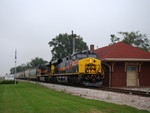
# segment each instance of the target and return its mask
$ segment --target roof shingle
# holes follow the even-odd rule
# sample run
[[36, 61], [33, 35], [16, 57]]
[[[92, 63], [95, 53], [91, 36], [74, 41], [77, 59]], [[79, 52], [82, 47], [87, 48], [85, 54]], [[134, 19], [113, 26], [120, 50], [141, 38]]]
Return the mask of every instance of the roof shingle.
[[132, 59], [150, 59], [150, 53], [139, 48], [137, 48], [133, 46], [127, 44], [123, 42], [121, 42], [111, 45], [107, 46], [94, 50], [94, 52], [98, 54], [98, 58], [100, 59], [111, 58], [117, 58]]

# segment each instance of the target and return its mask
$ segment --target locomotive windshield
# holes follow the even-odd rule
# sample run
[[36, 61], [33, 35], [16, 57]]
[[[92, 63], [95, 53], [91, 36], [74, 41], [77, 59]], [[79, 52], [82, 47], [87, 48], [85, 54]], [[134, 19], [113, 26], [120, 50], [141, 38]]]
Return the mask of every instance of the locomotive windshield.
[[81, 59], [90, 57], [95, 58], [97, 57], [96, 54], [77, 54], [77, 59]]
[[90, 57], [97, 58], [96, 54], [89, 54], [88, 57]]
[[77, 58], [80, 59], [87, 58], [87, 54], [77, 54]]

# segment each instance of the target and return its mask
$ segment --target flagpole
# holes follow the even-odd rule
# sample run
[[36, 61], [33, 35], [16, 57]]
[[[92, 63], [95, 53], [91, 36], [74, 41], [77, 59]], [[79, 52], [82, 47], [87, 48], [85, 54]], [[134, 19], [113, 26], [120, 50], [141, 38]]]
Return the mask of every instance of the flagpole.
[[17, 58], [17, 50], [15, 50], [15, 86], [16, 84], [16, 66], [17, 60], [16, 62]]

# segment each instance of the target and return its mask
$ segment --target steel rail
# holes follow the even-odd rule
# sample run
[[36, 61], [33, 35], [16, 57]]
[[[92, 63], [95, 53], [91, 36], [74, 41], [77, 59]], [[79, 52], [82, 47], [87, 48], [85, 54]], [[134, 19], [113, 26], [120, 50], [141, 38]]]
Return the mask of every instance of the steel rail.
[[94, 89], [108, 91], [120, 93], [123, 93], [133, 95], [143, 96], [146, 97], [150, 97], [150, 92], [149, 91], [145, 91], [131, 90], [126, 89], [116, 88], [102, 87], [98, 87], [100, 88], [94, 88]]

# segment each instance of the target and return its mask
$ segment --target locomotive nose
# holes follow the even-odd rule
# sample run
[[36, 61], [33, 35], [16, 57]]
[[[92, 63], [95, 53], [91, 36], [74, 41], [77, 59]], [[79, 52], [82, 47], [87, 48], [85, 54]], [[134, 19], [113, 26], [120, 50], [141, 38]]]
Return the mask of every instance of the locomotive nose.
[[92, 63], [88, 63], [90, 64], [86, 64], [86, 68], [85, 69], [87, 73], [95, 73], [96, 71], [96, 65]]

